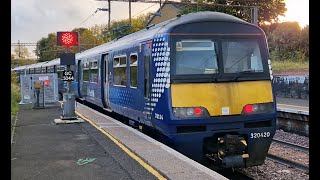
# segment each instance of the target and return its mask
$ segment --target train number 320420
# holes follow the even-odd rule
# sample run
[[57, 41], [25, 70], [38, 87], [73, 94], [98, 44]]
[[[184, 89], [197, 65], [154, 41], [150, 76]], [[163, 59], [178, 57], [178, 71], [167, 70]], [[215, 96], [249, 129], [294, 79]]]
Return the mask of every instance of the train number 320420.
[[270, 132], [258, 132], [256, 133], [252, 133], [250, 134], [250, 138], [266, 138], [270, 137]]

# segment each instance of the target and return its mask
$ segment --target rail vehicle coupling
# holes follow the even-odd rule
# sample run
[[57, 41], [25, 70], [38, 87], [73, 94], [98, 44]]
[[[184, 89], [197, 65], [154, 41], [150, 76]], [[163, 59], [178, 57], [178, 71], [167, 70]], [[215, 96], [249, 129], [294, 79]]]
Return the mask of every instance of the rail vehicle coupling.
[[244, 136], [239, 135], [235, 135], [227, 134], [226, 135], [214, 138], [205, 139], [204, 146], [205, 157], [209, 158], [209, 159], [214, 161], [214, 164], [216, 164], [224, 168], [234, 168], [245, 167], [245, 158], [249, 158], [249, 154], [247, 152], [247, 143]]

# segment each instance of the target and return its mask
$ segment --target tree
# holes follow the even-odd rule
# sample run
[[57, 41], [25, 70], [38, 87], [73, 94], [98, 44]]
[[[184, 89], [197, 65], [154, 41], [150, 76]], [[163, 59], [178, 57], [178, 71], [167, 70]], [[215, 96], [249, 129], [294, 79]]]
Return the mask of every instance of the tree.
[[22, 45], [15, 47], [14, 51], [17, 58], [21, 59], [25, 59], [31, 56], [30, 55], [30, 54], [28, 50], [25, 46], [20, 46]]
[[76, 28], [71, 31], [75, 32], [79, 32], [80, 37], [79, 39], [80, 43], [78, 47], [74, 47], [72, 48], [73, 52], [77, 52], [85, 50], [102, 44], [103, 43], [104, 43], [103, 39], [98, 37], [93, 34], [93, 32], [88, 29], [84, 28]]
[[13, 54], [11, 54], [11, 68], [13, 68], [17, 66], [21, 66], [30, 64], [34, 64], [36, 61], [32, 59], [28, 59], [16, 58], [17, 57]]
[[145, 28], [146, 24], [149, 19], [151, 14], [149, 13], [145, 15], [141, 15], [136, 18], [132, 18], [131, 21], [131, 25], [129, 25], [129, 21], [128, 19], [117, 21], [112, 21], [111, 24], [111, 29], [113, 31], [108, 34], [111, 38], [112, 39], [118, 38], [123, 36], [140, 30]]
[[[243, 6], [258, 6], [258, 20], [259, 24], [266, 22], [270, 22], [270, 23], [278, 21], [278, 17], [279, 15], [283, 16], [286, 11], [285, 4], [282, 0], [270, 0], [250, 1], [216, 0], [181, 0], [185, 3], [190, 3], [190, 5], [188, 5], [179, 12], [182, 14], [193, 12], [202, 11], [215, 11], [222, 12], [233, 15], [242, 19], [248, 22], [251, 22], [251, 12], [250, 8], [246, 7], [235, 7], [240, 5]], [[192, 5], [191, 3], [197, 3], [197, 5]], [[230, 5], [228, 6], [220, 6], [222, 5]], [[209, 2], [212, 5], [208, 5]]]
[[297, 48], [298, 50], [299, 42], [299, 35], [301, 30], [299, 25], [298, 22], [284, 22], [279, 24], [278, 24], [276, 28], [270, 33], [270, 41], [269, 43], [272, 49], [272, 50], [281, 51], [287, 51], [287, 52], [296, 50]]
[[93, 26], [88, 29], [92, 32], [93, 36], [100, 40], [104, 41], [102, 42], [107, 42], [111, 40], [107, 38], [107, 36], [103, 35], [107, 32], [105, 32], [105, 28], [108, 26], [105, 24], [101, 25], [97, 25], [97, 24]]
[[302, 29], [300, 34], [299, 41], [299, 50], [303, 53], [304, 53], [306, 57], [309, 57], [309, 25], [308, 25]]
[[269, 28], [263, 27], [268, 29], [267, 34], [268, 42], [271, 53], [272, 58], [278, 60], [303, 61], [308, 61], [309, 57], [309, 28], [308, 26], [302, 29], [299, 26], [298, 22], [284, 22], [280, 23], [272, 24], [273, 28]]
[[94, 47], [104, 43], [103, 39], [101, 38], [95, 37], [91, 31], [89, 29], [85, 28], [76, 28], [71, 31], [80, 33], [79, 34], [79, 38], [80, 44], [77, 46], [72, 47], [68, 48], [61, 46], [57, 46], [57, 39], [56, 33], [49, 33], [47, 37], [43, 37], [42, 39], [37, 42], [36, 54], [39, 58], [38, 62], [48, 61], [59, 57], [59, 54], [65, 52], [73, 52], [75, 53], [86, 50], [86, 49]]
[[48, 61], [54, 59], [58, 57], [58, 53], [63, 51], [64, 50], [60, 47], [56, 46], [56, 33], [49, 33], [47, 37], [43, 37], [42, 39], [37, 42], [36, 53], [36, 54], [39, 58], [39, 60], [37, 61], [41, 62]]

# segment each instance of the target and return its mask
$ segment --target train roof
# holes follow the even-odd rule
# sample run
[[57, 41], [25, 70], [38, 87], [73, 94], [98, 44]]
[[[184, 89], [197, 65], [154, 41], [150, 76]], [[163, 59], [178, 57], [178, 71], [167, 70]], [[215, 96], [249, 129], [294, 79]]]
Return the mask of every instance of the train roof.
[[191, 13], [179, 16], [175, 18], [165, 21], [156, 25], [152, 25], [144, 29], [134, 33], [130, 34], [118, 39], [101, 45], [76, 54], [76, 59], [80, 59], [84, 57], [99, 53], [103, 53], [118, 46], [121, 46], [131, 42], [138, 41], [142, 41], [147, 40], [152, 38], [156, 35], [162, 33], [160, 34], [169, 33], [174, 28], [180, 25], [192, 23], [197, 22], [209, 22], [207, 21], [216, 22], [227, 22], [243, 24], [254, 26], [254, 25], [234, 16], [219, 12], [204, 11], [200, 12]]
[[57, 59], [54, 59], [50, 61], [49, 61], [44, 65], [47, 66], [60, 65], [60, 58], [55, 58]]
[[19, 66], [12, 69], [11, 71], [23, 70], [24, 69], [28, 66], [30, 65], [22, 65], [24, 66]]
[[26, 68], [36, 68], [43, 67], [41, 66], [45, 64], [48, 62], [41, 62], [33, 64], [32, 64]]

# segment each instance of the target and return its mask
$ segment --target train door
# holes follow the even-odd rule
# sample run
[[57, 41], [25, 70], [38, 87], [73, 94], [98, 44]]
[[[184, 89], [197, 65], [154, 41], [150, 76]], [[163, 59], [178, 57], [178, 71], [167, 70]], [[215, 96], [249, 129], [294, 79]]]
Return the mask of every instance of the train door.
[[77, 69], [77, 80], [78, 84], [77, 86], [78, 94], [79, 98], [82, 98], [81, 90], [82, 82], [82, 71], [81, 64], [81, 60], [78, 60]]
[[102, 57], [103, 64], [103, 68], [102, 75], [103, 73], [102, 77], [101, 75], [103, 84], [104, 89], [103, 87], [104, 92], [103, 93], [104, 97], [104, 101], [106, 108], [110, 109], [109, 96], [109, 87], [111, 76], [109, 69], [109, 63], [108, 59], [109, 55], [107, 52], [107, 54], [103, 54]]
[[150, 96], [151, 84], [151, 61], [151, 42], [147, 42], [146, 44], [142, 44], [143, 62], [141, 74], [143, 75], [143, 82], [144, 100], [144, 114], [146, 114], [145, 120], [145, 124], [152, 126], [151, 117], [152, 114], [151, 109], [152, 107], [150, 106], [151, 102]]

